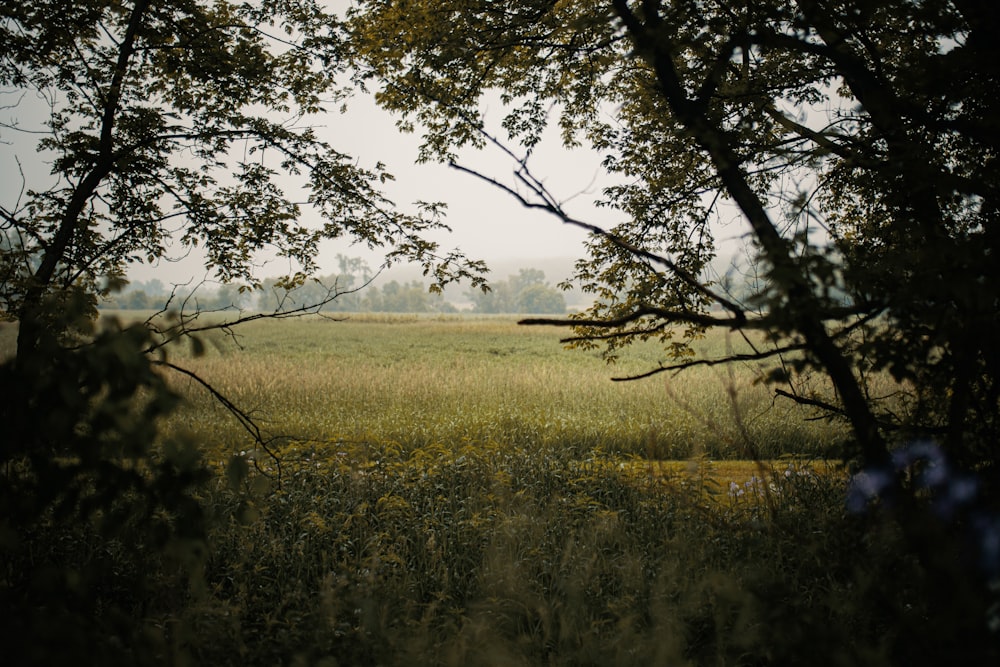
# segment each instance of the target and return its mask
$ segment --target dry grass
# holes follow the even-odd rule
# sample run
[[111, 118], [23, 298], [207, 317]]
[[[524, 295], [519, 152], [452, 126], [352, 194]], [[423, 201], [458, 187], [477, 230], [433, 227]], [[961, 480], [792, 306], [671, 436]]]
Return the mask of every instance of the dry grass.
[[[197, 359], [181, 349], [170, 353], [248, 410], [279, 437], [271, 443], [284, 464], [280, 486], [249, 468], [246, 437], [197, 385], [175, 378], [189, 404], [166, 427], [189, 430], [226, 471], [201, 491], [210, 521], [207, 560], [186, 589], [171, 564], [143, 561], [132, 546], [112, 549], [89, 523], [50, 538], [69, 564], [100, 558], [107, 572], [130, 573], [143, 585], [119, 600], [111, 587], [98, 592], [122, 608], [141, 608], [133, 629], [149, 642], [149, 664], [172, 664], [307, 665], [777, 665], [914, 664], [934, 654], [941, 626], [967, 627], [961, 597], [939, 609], [928, 603], [937, 575], [907, 557], [897, 531], [846, 513], [843, 478], [800, 460], [824, 453], [845, 431], [788, 404], [774, 404], [752, 367], [698, 370], [634, 383], [611, 383], [611, 373], [647, 370], [659, 361], [655, 348], [639, 347], [614, 370], [592, 355], [561, 350], [558, 331], [519, 328], [510, 320], [383, 318], [256, 323], [241, 330], [240, 347], [223, 336]], [[708, 354], [726, 347], [724, 337], [701, 341]], [[745, 461], [749, 452], [774, 462]], [[270, 474], [273, 461], [257, 461]]]
[[[731, 368], [705, 367], [628, 382], [612, 382], [610, 377], [643, 372], [666, 360], [652, 345], [637, 345], [614, 366], [608, 366], [596, 354], [566, 349], [558, 342], [563, 330], [519, 326], [510, 318], [437, 318], [357, 316], [338, 322], [317, 318], [278, 322], [261, 321], [240, 328], [236, 340], [216, 335], [205, 356], [180, 360], [254, 416], [270, 434], [301, 441], [341, 440], [397, 443], [409, 450], [435, 443], [497, 442], [520, 446], [560, 447], [582, 452], [599, 450], [656, 459], [777, 457], [785, 452], [816, 457], [833, 450], [845, 433], [839, 425], [807, 420], [815, 415], [784, 400], [775, 401], [768, 387], [753, 383], [760, 370], [747, 365]], [[237, 424], [192, 382], [178, 378], [177, 387], [189, 398], [189, 405], [169, 427], [188, 429], [199, 439], [225, 452], [246, 448], [246, 437]], [[718, 355], [728, 343], [720, 333], [695, 344], [698, 354]]]

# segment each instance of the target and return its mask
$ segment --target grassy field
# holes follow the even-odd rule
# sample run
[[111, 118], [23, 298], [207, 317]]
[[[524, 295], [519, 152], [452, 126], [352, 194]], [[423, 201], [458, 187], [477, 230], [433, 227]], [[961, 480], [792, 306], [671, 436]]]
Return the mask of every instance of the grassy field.
[[[644, 372], [667, 360], [653, 345], [635, 346], [616, 365], [608, 366], [596, 353], [565, 349], [558, 341], [567, 331], [549, 327], [519, 327], [513, 319], [456, 317], [357, 316], [339, 322], [316, 317], [292, 321], [259, 321], [239, 328], [235, 339], [214, 333], [203, 357], [183, 359], [183, 363], [252, 414], [279, 441], [393, 442], [407, 451], [432, 444], [499, 443], [522, 447], [554, 447], [575, 452], [603, 451], [660, 460], [701, 456], [720, 459], [774, 458], [785, 453], [819, 458], [833, 452], [845, 434], [842, 426], [808, 419], [814, 414], [783, 399], [774, 402], [768, 387], [753, 384], [759, 370], [751, 366], [700, 368], [629, 382], [612, 382], [610, 378]], [[245, 432], [193, 381], [178, 378], [177, 387], [188, 397], [189, 405], [169, 427], [187, 429], [214, 451], [229, 452], [246, 448]], [[728, 344], [722, 334], [714, 334], [694, 345], [699, 355], [718, 356]], [[172, 351], [174, 360], [184, 351]]]
[[[847, 433], [800, 408], [773, 400], [752, 367], [706, 368], [619, 384], [609, 377], [646, 371], [661, 361], [655, 347], [637, 347], [614, 368], [592, 353], [562, 350], [559, 330], [520, 327], [509, 319], [356, 316], [336, 322], [320, 318], [249, 324], [232, 337], [213, 335], [203, 356], [172, 348], [170, 358], [194, 370], [263, 424], [282, 463], [278, 480], [273, 460], [254, 451], [238, 425], [199, 386], [179, 375], [171, 380], [188, 401], [164, 428], [191, 435], [218, 474], [198, 493], [209, 518], [209, 543], [192, 576], [181, 576], [177, 561], [141, 540], [109, 540], [85, 522], [58, 529], [39, 526], [33, 554], [71, 565], [73, 596], [85, 590], [90, 597], [58, 625], [86, 628], [64, 656], [54, 647], [47, 664], [76, 663], [80, 645], [107, 664], [568, 666], [585, 665], [916, 665], [939, 649], [934, 637], [968, 625], [974, 609], [953, 593], [944, 606], [929, 603], [940, 574], [907, 557], [896, 530], [845, 512], [845, 475], [821, 461]], [[698, 353], [716, 356], [729, 344], [722, 335], [697, 342]], [[268, 475], [259, 475], [248, 462], [253, 455]], [[10, 350], [10, 327], [0, 337]]]

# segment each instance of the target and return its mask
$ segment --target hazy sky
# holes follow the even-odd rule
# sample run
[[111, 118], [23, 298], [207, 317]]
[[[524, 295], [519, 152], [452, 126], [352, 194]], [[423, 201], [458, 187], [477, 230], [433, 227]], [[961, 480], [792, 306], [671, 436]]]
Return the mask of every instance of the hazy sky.
[[[335, 147], [358, 157], [365, 166], [381, 160], [398, 179], [387, 186], [391, 197], [404, 209], [417, 200], [448, 202], [447, 221], [453, 232], [433, 237], [445, 248], [459, 247], [471, 257], [487, 259], [538, 258], [580, 256], [586, 235], [582, 230], [562, 223], [549, 214], [525, 208], [511, 195], [470, 175], [441, 164], [416, 164], [419, 136], [399, 133], [391, 117], [367, 98], [356, 98], [346, 115], [327, 114], [324, 134]], [[560, 200], [566, 200], [566, 207], [572, 214], [592, 222], [606, 224], [614, 220], [610, 211], [594, 209], [592, 202], [599, 194], [601, 182], [600, 155], [585, 149], [567, 150], [560, 147], [555, 137], [538, 148], [529, 163], [533, 171]], [[515, 164], [498, 149], [490, 147], [482, 151], [465, 151], [458, 162], [511, 185]], [[335, 251], [355, 255], [359, 250], [342, 245]]]
[[[545, 213], [524, 208], [515, 198], [495, 187], [442, 164], [416, 165], [419, 136], [399, 133], [391, 116], [378, 108], [370, 97], [361, 95], [351, 100], [346, 115], [333, 110], [315, 119], [321, 135], [338, 150], [356, 157], [360, 165], [369, 167], [381, 160], [398, 179], [386, 185], [388, 195], [404, 210], [413, 210], [414, 200], [447, 202], [447, 221], [454, 231], [433, 236], [446, 251], [457, 246], [471, 258], [497, 262], [518, 259], [530, 266], [533, 259], [582, 257], [585, 233]], [[613, 211], [593, 208], [593, 200], [600, 195], [601, 187], [610, 183], [600, 168], [601, 156], [587, 149], [562, 149], [556, 131], [551, 138], [537, 147], [528, 165], [573, 216], [608, 228], [621, 218]], [[15, 158], [19, 159], [27, 179], [27, 187], [42, 190], [49, 186], [48, 168], [31, 147], [40, 135], [19, 135], [0, 129], [0, 201], [10, 209], [22, 185]], [[136, 281], [158, 278], [164, 282], [181, 282], [206, 276], [200, 255], [193, 253], [185, 261], [133, 266], [129, 276]], [[511, 185], [514, 163], [497, 149], [491, 147], [482, 152], [469, 150], [462, 154], [460, 163]], [[321, 272], [328, 273], [337, 270], [336, 255], [363, 256], [374, 269], [381, 263], [381, 257], [345, 239], [325, 243], [320, 257]], [[40, 130], [46, 108], [28, 96], [17, 107], [4, 109], [3, 123], [17, 119], [28, 129]], [[257, 271], [261, 278], [289, 272], [288, 262], [272, 260]], [[502, 111], [498, 101], [494, 110], [487, 106], [487, 121], [498, 127]], [[9, 105], [15, 98], [7, 93], [0, 102], [0, 106]]]
[[[378, 160], [386, 164], [397, 180], [386, 185], [389, 196], [404, 210], [412, 210], [415, 200], [448, 202], [447, 221], [454, 231], [433, 236], [446, 250], [457, 246], [472, 258], [491, 259], [574, 257], [581, 255], [585, 233], [541, 212], [528, 210], [507, 193], [442, 164], [416, 164], [419, 136], [400, 133], [389, 114], [379, 109], [369, 97], [359, 96], [351, 101], [346, 115], [333, 111], [314, 119], [322, 136], [338, 150], [353, 155], [362, 166], [373, 166]], [[590, 222], [610, 222], [608, 211], [594, 211], [591, 203], [600, 190], [594, 179], [600, 175], [600, 156], [585, 149], [566, 151], [553, 141], [539, 148], [530, 163], [534, 171], [561, 200], [570, 199], [567, 209]], [[5, 207], [12, 208], [22, 186], [19, 169], [25, 172], [26, 188], [42, 190], [55, 183], [44, 160], [32, 148], [39, 135], [18, 133], [5, 129], [0, 134], [0, 165], [3, 175], [0, 196]], [[184, 262], [134, 266], [129, 272], [135, 281], [156, 277], [167, 282], [205, 275], [198, 256], [193, 255]], [[508, 157], [494, 149], [483, 152], [467, 151], [462, 157], [461, 163], [511, 184], [513, 167]], [[335, 271], [337, 254], [364, 256], [374, 268], [382, 258], [345, 239], [325, 243], [320, 261], [324, 271]], [[43, 130], [40, 120], [47, 109], [28, 95], [16, 108], [6, 109], [4, 122], [15, 120], [28, 130]], [[287, 270], [287, 265], [276, 261], [262, 268], [262, 275], [276, 275]], [[3, 102], [10, 105], [14, 98], [7, 94]]]
[[[453, 232], [435, 236], [444, 249], [459, 248], [472, 258], [489, 260], [522, 260], [526, 266], [534, 259], [584, 257], [585, 231], [563, 223], [548, 213], [526, 208], [510, 194], [471, 175], [441, 164], [416, 164], [420, 139], [418, 135], [399, 133], [391, 116], [367, 97], [354, 98], [346, 115], [331, 113], [322, 121], [326, 127], [323, 134], [337, 148], [358, 157], [364, 166], [382, 160], [397, 177], [387, 191], [402, 208], [418, 200], [448, 202], [447, 221]], [[606, 208], [598, 210], [593, 203], [611, 181], [600, 165], [603, 156], [588, 148], [567, 149], [562, 146], [556, 129], [535, 149], [528, 164], [533, 174], [543, 180], [547, 189], [564, 204], [564, 209], [576, 218], [608, 229], [622, 220], [622, 214]], [[466, 150], [457, 162], [510, 185], [516, 184], [513, 175], [516, 165], [499, 149], [489, 145], [484, 151]], [[714, 229], [720, 257], [727, 258], [737, 252], [745, 227], [739, 222]], [[363, 255], [367, 248], [352, 247], [345, 241], [330, 244], [324, 255], [330, 259], [324, 265], [333, 267], [337, 252], [351, 256]], [[487, 121], [498, 128], [502, 112], [499, 101], [486, 103]], [[722, 206], [730, 219], [739, 219], [735, 208]]]

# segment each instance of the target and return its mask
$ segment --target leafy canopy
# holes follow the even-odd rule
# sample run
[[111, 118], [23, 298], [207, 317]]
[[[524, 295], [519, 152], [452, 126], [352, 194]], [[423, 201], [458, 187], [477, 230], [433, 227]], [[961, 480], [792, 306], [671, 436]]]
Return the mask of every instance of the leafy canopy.
[[[361, 0], [351, 18], [361, 75], [378, 83], [380, 104], [404, 115], [403, 127], [422, 127], [425, 159], [455, 160], [457, 148], [496, 140], [516, 155], [514, 182], [500, 185], [525, 202], [595, 232], [576, 278], [598, 301], [577, 320], [577, 344], [603, 345], [610, 356], [636, 338], [659, 336], [676, 356], [658, 371], [686, 366], [687, 346], [673, 337], [681, 329], [691, 338], [704, 326], [765, 330], [772, 344], [754, 355], [778, 393], [849, 420], [865, 460], [884, 460], [892, 440], [930, 434], [957, 454], [989, 458], [1000, 427], [997, 284], [998, 68], [996, 41], [1000, 12], [993, 3], [964, 0], [949, 2], [774, 0], [757, 1], [647, 0], [489, 2], [472, 0], [406, 1]], [[621, 223], [605, 231], [570, 218], [531, 168], [530, 152], [550, 125], [558, 125], [565, 145], [587, 142], [604, 155], [604, 166], [618, 183], [604, 191], [600, 203], [621, 213]], [[750, 294], [705, 277], [715, 250], [712, 222], [739, 216], [760, 283]], [[487, 96], [502, 96], [502, 136], [488, 135]], [[813, 367], [829, 376], [833, 392], [809, 391], [802, 378]]]
[[209, 266], [220, 279], [258, 285], [253, 266], [264, 250], [288, 259], [301, 270], [292, 283], [313, 272], [319, 242], [347, 235], [371, 246], [389, 246], [389, 259], [417, 260], [440, 282], [475, 272], [480, 268], [422, 238], [427, 231], [442, 227], [440, 204], [422, 204], [416, 213], [400, 213], [378, 190], [391, 177], [380, 164], [367, 169], [326, 141], [313, 123], [332, 105], [343, 101], [348, 91], [341, 83], [347, 65], [339, 22], [313, 0], [264, 0], [252, 3], [187, 0], [167, 3], [96, 0], [72, 3], [45, 1], [4, 4], [0, 17], [0, 78], [11, 119], [0, 126], [5, 142], [6, 174], [16, 177], [26, 140], [40, 132], [39, 152], [51, 165], [51, 177], [25, 184], [19, 195], [0, 204], [0, 310], [25, 321], [42, 293], [74, 287], [92, 293], [122, 280], [127, 263], [179, 258], [197, 246], [204, 249]]

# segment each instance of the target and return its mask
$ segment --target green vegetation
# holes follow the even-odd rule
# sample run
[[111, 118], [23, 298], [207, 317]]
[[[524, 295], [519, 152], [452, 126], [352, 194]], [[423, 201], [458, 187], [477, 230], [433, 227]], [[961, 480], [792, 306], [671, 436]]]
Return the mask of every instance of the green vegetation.
[[[890, 583], [892, 533], [857, 550], [865, 522], [844, 523], [844, 476], [826, 463], [712, 463], [710, 457], [747, 457], [735, 421], [743, 418], [757, 444], [815, 455], [793, 443], [835, 442], [844, 432], [822, 422], [802, 422], [809, 413], [771, 408], [765, 391], [751, 384], [754, 373], [695, 369], [674, 381], [611, 383], [608, 374], [642, 371], [657, 360], [655, 348], [634, 348], [635, 356], [609, 368], [596, 354], [564, 352], [552, 330], [518, 327], [510, 319], [368, 315], [337, 321], [316, 317], [289, 322], [259, 321], [241, 328], [239, 339], [213, 338], [204, 355], [168, 350], [251, 411], [271, 431], [313, 437], [270, 441], [276, 460], [261, 452], [232, 452], [248, 440], [194, 385], [171, 381], [190, 405], [166, 419], [164, 432], [199, 442], [217, 479], [200, 496], [208, 517], [207, 545], [190, 580], [150, 551], [121, 549], [118, 537], [109, 544], [90, 521], [38, 533], [35, 544], [84, 575], [73, 598], [92, 617], [83, 644], [112, 663], [136, 659], [151, 664], [496, 664], [500, 659], [525, 664], [743, 663], [747, 655], [787, 661], [823, 645], [829, 658], [851, 662], [895, 639], [884, 634], [901, 613], [918, 622], [921, 583], [887, 606], [870, 605], [888, 595]], [[10, 626], [11, 636], [47, 637], [29, 622]], [[702, 340], [706, 355], [726, 351], [727, 340]], [[69, 655], [37, 648], [37, 659], [55, 663]], [[133, 623], [95, 610], [105, 607], [136, 616]], [[673, 454], [696, 457], [669, 464], [648, 460]], [[13, 349], [13, 327], [6, 327], [3, 340]], [[765, 628], [780, 621], [781, 641]], [[671, 437], [689, 441], [670, 452]]]
[[536, 269], [521, 269], [517, 275], [512, 275], [506, 280], [491, 283], [489, 291], [473, 291], [468, 294], [474, 305], [474, 312], [482, 314], [511, 313], [552, 314], [563, 314], [566, 309], [566, 302], [561, 292], [546, 282], [544, 272]]
[[[871, 467], [891, 467], [891, 450], [916, 439], [936, 439], [952, 459], [970, 467], [993, 459], [1000, 434], [998, 263], [1000, 248], [1000, 132], [996, 94], [1000, 73], [994, 46], [1000, 18], [996, 3], [966, 0], [952, 2], [776, 0], [610, 0], [595, 2], [444, 0], [358, 0], [347, 13], [350, 55], [380, 104], [422, 139], [420, 157], [452, 165], [561, 223], [579, 227], [591, 234], [573, 282], [594, 299], [587, 312], [565, 323], [585, 345], [614, 355], [635, 341], [658, 339], [685, 364], [686, 343], [706, 329], [767, 333], [767, 344], [753, 353], [774, 366], [768, 380], [788, 398], [819, 407], [851, 424], [854, 438], [844, 455]], [[536, 155], [546, 142], [566, 150], [587, 146], [600, 154], [607, 185], [592, 202], [613, 212], [607, 224], [580, 216], [568, 203], [576, 193], [554, 191]], [[716, 255], [720, 222], [735, 221], [723, 234], [748, 239], [746, 271], [756, 289], [714, 280], [706, 270]], [[887, 396], [868, 384], [886, 371], [898, 381], [898, 390]], [[468, 148], [485, 148], [509, 160], [506, 167], [496, 166]], [[816, 370], [830, 378], [830, 385], [807, 386]], [[798, 352], [795, 365], [785, 364], [778, 352]]]
[[[908, 547], [896, 525], [846, 514], [844, 469], [815, 458], [836, 447], [845, 430], [792, 403], [773, 403], [753, 366], [691, 369], [675, 378], [613, 384], [608, 375], [645, 371], [661, 355], [654, 346], [634, 346], [612, 367], [596, 353], [564, 352], [552, 330], [521, 327], [505, 318], [354, 315], [342, 321], [313, 317], [286, 322], [263, 320], [241, 326], [235, 339], [216, 330], [201, 354], [174, 345], [166, 352], [244, 406], [267, 431], [268, 452], [251, 450], [232, 415], [213, 404], [197, 384], [168, 375], [184, 406], [158, 420], [164, 440], [198, 442], [214, 481], [199, 486], [197, 517], [205, 516], [205, 551], [167, 531], [144, 537], [144, 522], [108, 525], [87, 512], [69, 528], [44, 523], [30, 538], [48, 579], [29, 585], [17, 573], [41, 572], [8, 542], [3, 605], [41, 601], [58, 594], [69, 606], [20, 618], [4, 627], [8, 655], [25, 664], [70, 664], [85, 649], [103, 664], [499, 665], [790, 664], [808, 655], [815, 664], [891, 665], [981, 655], [981, 644], [943, 647], [939, 635], [960, 636], [990, 616], [959, 569], [976, 547], [947, 563], [951, 575], [900, 554]], [[733, 350], [734, 342], [716, 333], [696, 343], [707, 357]], [[82, 633], [53, 649], [53, 618]], [[947, 539], [949, 525], [932, 519], [922, 527], [929, 539]], [[750, 442], [763, 457], [798, 454], [770, 464], [727, 459], [746, 459]], [[0, 341], [12, 353], [17, 332], [7, 325]], [[159, 447], [152, 460], [183, 461]], [[932, 618], [936, 633], [921, 631]]]
[[[163, 310], [168, 303], [175, 308], [186, 299], [205, 311], [249, 309], [267, 313], [284, 311], [312, 304], [323, 304], [323, 312], [414, 313], [456, 313], [460, 310], [445, 298], [446, 294], [417, 279], [402, 283], [393, 279], [378, 285], [372, 284], [375, 277], [363, 261], [340, 255], [341, 272], [318, 277], [289, 285], [281, 278], [268, 278], [256, 289], [241, 289], [236, 284], [177, 286], [171, 291], [158, 280], [128, 285], [122, 292], [107, 296], [99, 305], [105, 310]], [[504, 280], [491, 282], [488, 290], [474, 290], [464, 295], [472, 302], [472, 312], [479, 314], [563, 314], [566, 310], [566, 301], [561, 291], [546, 282], [544, 271], [528, 268]]]
[[227, 663], [237, 654], [242, 664], [441, 665], [503, 665], [796, 664], [806, 655], [815, 664], [894, 664], [878, 658], [898, 647], [897, 658], [921, 657], [921, 643], [905, 644], [893, 628], [920, 621], [922, 581], [909, 573], [906, 595], [887, 594], [901, 564], [891, 554], [893, 537], [863, 539], [864, 526], [843, 524], [842, 479], [781, 467], [766, 492], [729, 497], [712, 482], [710, 466], [671, 476], [636, 474], [610, 456], [579, 460], [562, 452], [508, 447], [430, 447], [402, 454], [394, 447], [341, 445], [283, 450], [287, 479], [281, 490], [253, 506], [257, 519], [246, 527], [231, 526], [213, 535], [213, 556], [206, 571], [209, 592], [186, 610], [183, 621], [202, 630], [184, 647], [196, 663]]
[[[898, 664], [941, 654], [936, 638], [915, 631], [931, 616], [952, 634], [986, 616], [974, 595], [955, 587], [943, 613], [929, 609], [935, 580], [921, 563], [898, 559], [903, 537], [892, 527], [845, 515], [845, 476], [838, 466], [797, 456], [772, 464], [710, 459], [746, 456], [744, 433], [757, 445], [814, 457], [816, 443], [844, 437], [842, 427], [810, 421], [802, 406], [771, 407], [765, 389], [752, 385], [755, 370], [693, 369], [670, 381], [611, 383], [608, 374], [645, 370], [658, 357], [654, 347], [638, 346], [611, 368], [596, 354], [564, 353], [553, 331], [516, 326], [510, 319], [356, 315], [342, 322], [316, 317], [289, 322], [261, 321], [242, 327], [238, 338], [211, 338], [202, 356], [177, 347], [167, 352], [245, 406], [271, 432], [297, 435], [269, 440], [270, 452], [233, 450], [247, 442], [228, 413], [214, 408], [197, 387], [169, 376], [187, 404], [164, 421], [164, 433], [199, 442], [216, 477], [199, 494], [207, 521], [206, 551], [161, 561], [153, 541], [147, 549], [124, 549], [136, 539], [128, 532], [108, 538], [95, 520], [35, 534], [33, 544], [53, 562], [77, 563], [59, 589], [73, 604], [61, 618], [88, 634], [71, 646], [84, 646], [106, 664], [349, 664], [354, 665], [583, 664], [606, 665], [795, 663], [807, 654], [817, 664]], [[26, 645], [16, 637], [49, 638], [44, 615], [9, 625], [5, 639], [24, 662], [69, 663], [77, 654]], [[726, 351], [732, 342], [716, 335], [700, 342], [708, 355]], [[665, 424], [692, 444], [671, 453]], [[650, 459], [673, 454], [691, 458], [667, 463]], [[3, 337], [12, 350], [12, 326]]]
[[[694, 369], [676, 377], [634, 382], [610, 382], [611, 377], [643, 372], [663, 357], [653, 344], [634, 347], [615, 365], [608, 365], [596, 354], [565, 352], [555, 329], [524, 328], [505, 318], [345, 315], [341, 322], [317, 316], [291, 322], [262, 320], [239, 327], [235, 341], [218, 332], [205, 355], [183, 360], [184, 365], [252, 414], [270, 434], [297, 439], [398, 443], [405, 452], [430, 445], [503, 443], [528, 449], [536, 447], [582, 453], [599, 451], [657, 459], [681, 459], [697, 456], [732, 459], [773, 458], [786, 454], [813, 457], [834, 456], [847, 433], [841, 425], [819, 420], [807, 421], [815, 412], [787, 401], [776, 402], [767, 387], [753, 382], [761, 374], [756, 365]], [[192, 406], [172, 419], [170, 428], [188, 427], [198, 442], [217, 444], [224, 454], [246, 448], [246, 434], [235, 420], [192, 380], [174, 384]], [[707, 356], [717, 356], [727, 348], [726, 336], [715, 333], [694, 345]]]

